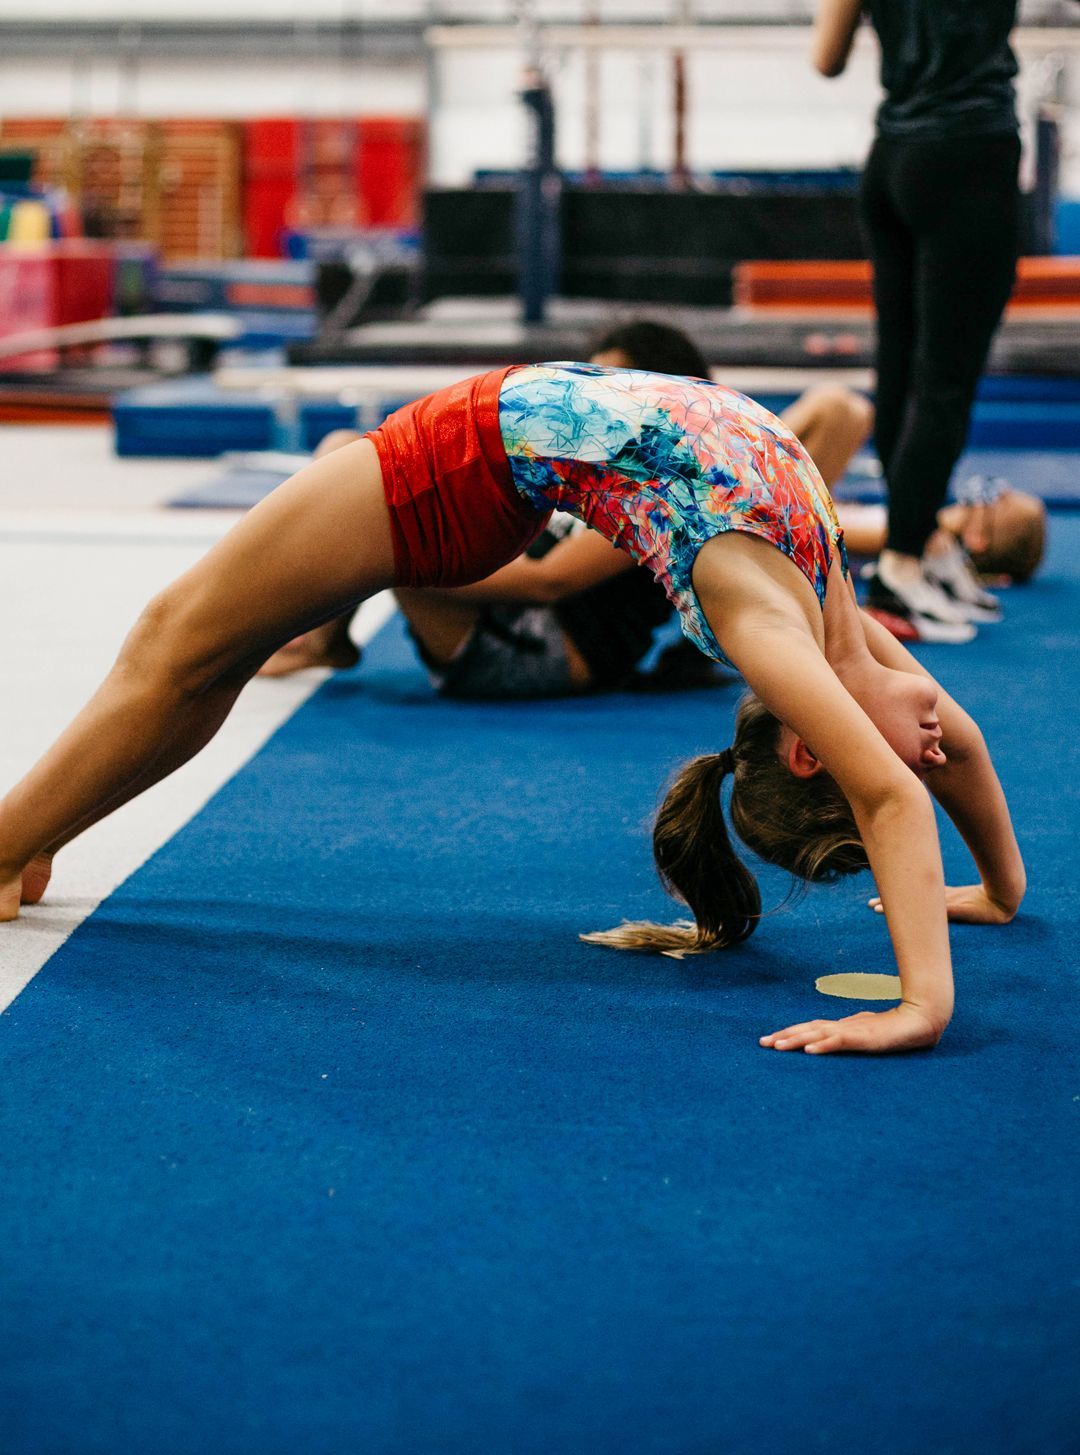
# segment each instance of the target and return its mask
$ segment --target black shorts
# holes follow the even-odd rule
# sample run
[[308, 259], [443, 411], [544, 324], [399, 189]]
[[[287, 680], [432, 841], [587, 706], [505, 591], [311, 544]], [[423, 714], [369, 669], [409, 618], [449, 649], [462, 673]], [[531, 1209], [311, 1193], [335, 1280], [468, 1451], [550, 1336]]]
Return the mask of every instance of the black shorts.
[[460, 699], [527, 699], [575, 695], [582, 690], [571, 679], [564, 633], [553, 611], [547, 607], [500, 607], [487, 608], [453, 659], [448, 664], [434, 664], [416, 642], [433, 686], [442, 696]]

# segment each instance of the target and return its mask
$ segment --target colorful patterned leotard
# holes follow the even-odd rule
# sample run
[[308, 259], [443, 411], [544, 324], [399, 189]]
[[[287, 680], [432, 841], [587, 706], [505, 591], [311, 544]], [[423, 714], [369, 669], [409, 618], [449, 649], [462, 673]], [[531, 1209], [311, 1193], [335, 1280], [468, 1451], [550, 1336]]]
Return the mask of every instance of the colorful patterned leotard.
[[746, 396], [708, 382], [640, 371], [560, 363], [525, 366], [508, 373], [499, 395], [499, 424], [515, 487], [537, 510], [561, 509], [578, 516], [653, 572], [680, 613], [684, 633], [711, 657], [726, 661], [693, 590], [691, 577], [695, 556], [708, 539], [731, 530], [753, 534], [775, 545], [797, 565], [813, 587], [823, 607], [832, 553], [839, 548], [845, 576], [848, 562], [830, 495], [801, 443], [779, 420]]

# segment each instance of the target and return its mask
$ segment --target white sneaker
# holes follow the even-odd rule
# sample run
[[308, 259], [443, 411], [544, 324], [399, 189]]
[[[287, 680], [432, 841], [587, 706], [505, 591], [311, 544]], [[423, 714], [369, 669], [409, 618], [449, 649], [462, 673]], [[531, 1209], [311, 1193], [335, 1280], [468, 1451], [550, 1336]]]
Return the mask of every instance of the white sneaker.
[[887, 618], [886, 626], [903, 640], [916, 640], [933, 643], [964, 644], [976, 637], [976, 629], [937, 585], [931, 582], [921, 573], [913, 581], [900, 583], [889, 580], [881, 570], [880, 565], [869, 579], [868, 608], [882, 619]]
[[999, 600], [981, 587], [976, 577], [969, 558], [959, 542], [953, 542], [945, 552], [925, 555], [922, 564], [925, 577], [933, 583], [960, 609], [965, 613], [968, 620], [979, 623], [993, 623], [1002, 620], [1002, 612]]

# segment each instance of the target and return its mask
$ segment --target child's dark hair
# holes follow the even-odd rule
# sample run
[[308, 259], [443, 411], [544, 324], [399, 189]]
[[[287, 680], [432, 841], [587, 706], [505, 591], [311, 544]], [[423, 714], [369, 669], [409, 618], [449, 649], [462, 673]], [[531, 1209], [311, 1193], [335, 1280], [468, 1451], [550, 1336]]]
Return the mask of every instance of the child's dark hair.
[[708, 365], [702, 353], [687, 335], [677, 328], [647, 319], [637, 319], [617, 325], [595, 338], [588, 348], [587, 358], [598, 354], [619, 351], [627, 357], [630, 367], [655, 372], [709, 379]]
[[730, 816], [738, 836], [758, 855], [806, 881], [829, 882], [867, 867], [867, 859], [850, 806], [834, 780], [823, 772], [807, 779], [793, 776], [778, 755], [779, 721], [751, 694], [738, 706], [734, 747], [689, 761], [678, 774], [659, 810], [653, 833], [654, 855], [663, 886], [692, 909], [694, 921], [665, 925], [629, 921], [615, 929], [581, 936], [589, 942], [627, 949], [654, 950], [676, 956], [729, 947], [750, 936], [761, 917], [761, 900], [756, 880], [731, 846], [720, 796], [724, 776], [733, 773]]

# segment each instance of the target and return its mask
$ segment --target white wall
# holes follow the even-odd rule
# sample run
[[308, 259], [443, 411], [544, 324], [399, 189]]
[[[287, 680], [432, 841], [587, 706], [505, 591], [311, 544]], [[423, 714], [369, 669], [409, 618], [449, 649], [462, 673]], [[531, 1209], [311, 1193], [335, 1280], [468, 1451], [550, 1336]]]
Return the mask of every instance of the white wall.
[[[425, 52], [403, 61], [360, 60], [342, 64], [304, 52], [300, 28], [295, 59], [241, 61], [210, 56], [204, 60], [32, 59], [0, 54], [0, 116], [128, 113], [143, 116], [234, 116], [355, 113], [423, 114], [427, 106], [429, 71]], [[861, 35], [846, 75], [832, 82], [814, 75], [807, 62], [805, 27], [760, 32], [758, 42], [696, 48], [687, 58], [689, 95], [688, 153], [692, 168], [859, 166], [868, 146], [878, 97], [876, 44], [869, 31]], [[465, 182], [476, 168], [520, 166], [526, 147], [525, 120], [516, 94], [524, 56], [507, 48], [438, 51], [429, 73], [435, 79], [431, 156], [432, 179], [447, 184]], [[670, 166], [673, 154], [672, 63], [662, 44], [648, 51], [607, 48], [597, 58], [601, 167]], [[34, 0], [34, 19], [60, 15], [85, 20], [105, 15], [255, 17], [265, 21], [297, 12], [294, 0], [156, 0], [150, 12], [147, 0]], [[582, 50], [566, 46], [548, 58], [558, 103], [560, 162], [575, 170], [585, 165], [586, 95], [590, 72]], [[304, 0], [303, 18], [405, 18], [456, 13], [497, 18], [508, 14], [510, 0], [438, 0], [437, 13], [426, 0]], [[1064, 90], [1071, 103], [1064, 113], [1063, 189], [1080, 196], [1080, 51], [1071, 51]], [[589, 2], [610, 17], [678, 15], [680, 0], [540, 0], [544, 14], [577, 21]], [[700, 18], [750, 9], [756, 16], [807, 15], [809, 0], [692, 0]], [[1033, 53], [1023, 55], [1021, 110], [1029, 116], [1036, 96], [1049, 90], [1049, 72]], [[0, 0], [0, 20], [27, 16], [26, 0]], [[1052, 0], [1025, 9], [1049, 11]]]
[[[706, 45], [686, 54], [688, 101], [687, 151], [690, 166], [699, 170], [860, 166], [872, 139], [874, 114], [880, 99], [878, 43], [870, 30], [861, 32], [844, 76], [829, 81], [816, 74], [808, 64], [808, 31], [792, 29], [774, 34], [740, 35], [730, 46]], [[548, 69], [557, 103], [559, 161], [566, 168], [579, 170], [586, 162], [587, 99], [594, 79], [599, 98], [599, 163], [602, 168], [670, 167], [674, 155], [673, 64], [669, 48], [629, 50], [609, 46], [599, 53], [590, 69], [583, 50], [569, 47], [548, 54]], [[510, 167], [519, 165], [526, 146], [525, 120], [516, 95], [525, 59], [521, 49], [448, 49], [436, 52], [431, 158], [432, 178], [447, 185], [465, 181], [475, 166]], [[1064, 189], [1080, 196], [1080, 49], [1060, 54], [1065, 63], [1062, 174]], [[1034, 49], [1022, 51], [1017, 103], [1027, 136], [1038, 101], [1052, 93], [1052, 75], [1035, 39]]]
[[[687, 150], [692, 169], [856, 165], [869, 144], [878, 94], [875, 49], [861, 44], [846, 77], [837, 85], [812, 73], [803, 48], [777, 53], [764, 45], [731, 53], [710, 48], [686, 55], [688, 105]], [[463, 180], [476, 163], [480, 137], [487, 166], [518, 166], [525, 146], [524, 119], [516, 95], [524, 61], [522, 51], [462, 52], [449, 50], [440, 57], [432, 153], [432, 176], [446, 184]], [[599, 163], [604, 169], [669, 168], [674, 155], [673, 58], [666, 50], [606, 50], [593, 60], [598, 97]], [[566, 50], [549, 67], [557, 102], [559, 162], [576, 170], [584, 166], [589, 63], [583, 51]]]
[[22, 116], [63, 116], [69, 114], [236, 118], [261, 116], [362, 114], [423, 115], [426, 105], [425, 73], [422, 64], [339, 64], [327, 60], [277, 61], [263, 59], [247, 65], [213, 57], [197, 61], [151, 61], [133, 65], [114, 60], [62, 64], [51, 60], [0, 60], [0, 118]]
[[[35, 21], [66, 20], [88, 21], [120, 18], [138, 20], [252, 19], [256, 20], [353, 19], [379, 21], [408, 19], [505, 20], [512, 18], [528, 3], [543, 20], [578, 21], [590, 11], [605, 20], [656, 20], [663, 22], [690, 16], [705, 21], [739, 19], [805, 21], [813, 14], [818, 0], [304, 0], [301, 15], [295, 0], [0, 0], [0, 20]], [[1021, 0], [1020, 15], [1023, 22], [1076, 19], [1072, 0]]]

